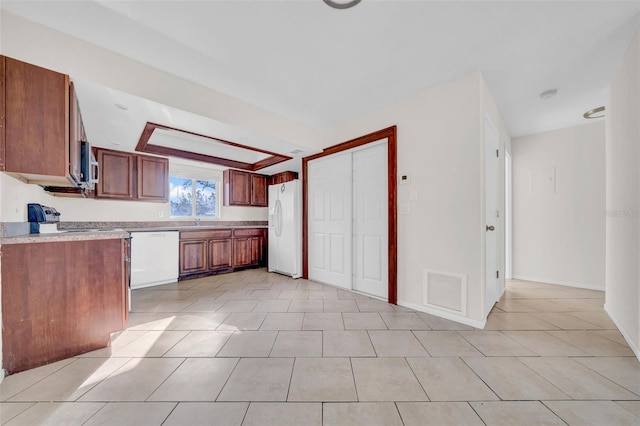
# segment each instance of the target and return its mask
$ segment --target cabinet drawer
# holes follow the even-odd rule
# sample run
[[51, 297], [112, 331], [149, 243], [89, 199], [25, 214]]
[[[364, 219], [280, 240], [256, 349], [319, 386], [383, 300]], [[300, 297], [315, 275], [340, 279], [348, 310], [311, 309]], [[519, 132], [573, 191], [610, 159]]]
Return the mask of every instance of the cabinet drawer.
[[180, 231], [180, 239], [209, 239], [226, 238], [230, 238], [232, 234], [232, 229], [226, 230], [213, 230], [191, 231]]
[[241, 237], [258, 236], [262, 236], [263, 234], [264, 229], [234, 229], [233, 233], [234, 237]]

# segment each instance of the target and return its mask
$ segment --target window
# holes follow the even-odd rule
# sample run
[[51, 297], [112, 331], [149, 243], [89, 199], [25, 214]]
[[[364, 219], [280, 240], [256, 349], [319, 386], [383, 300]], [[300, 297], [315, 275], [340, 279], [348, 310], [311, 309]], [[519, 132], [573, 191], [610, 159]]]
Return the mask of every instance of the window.
[[202, 173], [197, 173], [194, 178], [194, 173], [185, 171], [176, 171], [172, 170], [169, 178], [170, 190], [170, 217], [191, 217], [215, 219], [220, 218], [219, 209], [219, 189], [221, 188], [220, 181], [214, 171], [213, 176], [206, 179], [200, 179]]

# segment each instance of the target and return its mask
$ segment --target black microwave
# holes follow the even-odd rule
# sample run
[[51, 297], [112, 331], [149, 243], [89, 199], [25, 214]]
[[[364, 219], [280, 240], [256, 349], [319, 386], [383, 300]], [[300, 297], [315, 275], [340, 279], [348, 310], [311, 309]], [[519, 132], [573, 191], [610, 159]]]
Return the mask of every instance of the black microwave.
[[85, 197], [89, 195], [89, 192], [94, 190], [95, 186], [99, 179], [99, 166], [92, 151], [90, 142], [81, 141], [80, 172], [72, 176], [75, 186], [42, 186], [46, 191], [52, 193], [57, 196], [68, 196], [73, 197], [78, 196]]

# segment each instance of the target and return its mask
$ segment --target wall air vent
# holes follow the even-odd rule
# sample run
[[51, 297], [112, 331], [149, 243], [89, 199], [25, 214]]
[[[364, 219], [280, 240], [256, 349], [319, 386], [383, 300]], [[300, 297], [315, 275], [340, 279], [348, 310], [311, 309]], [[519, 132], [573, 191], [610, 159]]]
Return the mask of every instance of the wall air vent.
[[423, 305], [428, 306], [458, 314], [466, 315], [466, 306], [467, 280], [465, 275], [439, 272], [425, 269], [423, 272]]

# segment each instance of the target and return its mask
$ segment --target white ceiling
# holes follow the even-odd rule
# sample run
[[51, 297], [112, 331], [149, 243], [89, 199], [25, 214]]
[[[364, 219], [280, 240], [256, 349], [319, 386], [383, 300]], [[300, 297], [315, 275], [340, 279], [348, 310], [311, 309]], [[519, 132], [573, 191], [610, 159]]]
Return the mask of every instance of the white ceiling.
[[[222, 122], [164, 105], [91, 82], [72, 78], [79, 99], [83, 121], [89, 141], [95, 146], [130, 152], [134, 151], [147, 122], [154, 123], [186, 131], [214, 137], [224, 140], [289, 156], [294, 159], [257, 171], [268, 175], [288, 170], [299, 172], [301, 167], [300, 158], [316, 153], [304, 146], [267, 136], [248, 129], [230, 125]], [[232, 148], [209, 139], [164, 131], [155, 129], [149, 143], [240, 161], [254, 163], [268, 156], [257, 152], [236, 148]], [[192, 161], [178, 160], [172, 157], [171, 162], [198, 165]], [[222, 169], [228, 168], [221, 166], [213, 168]]]
[[[365, 0], [350, 10], [333, 10], [319, 0], [277, 1], [48, 1], [44, 2], [2, 0], [0, 8], [282, 115], [290, 119], [321, 130], [329, 129], [472, 71], [481, 71], [513, 137], [583, 123], [582, 112], [604, 104], [606, 88], [640, 22], [640, 1], [495, 1], [439, 1]], [[538, 95], [549, 88], [558, 88], [558, 96], [543, 102]]]

